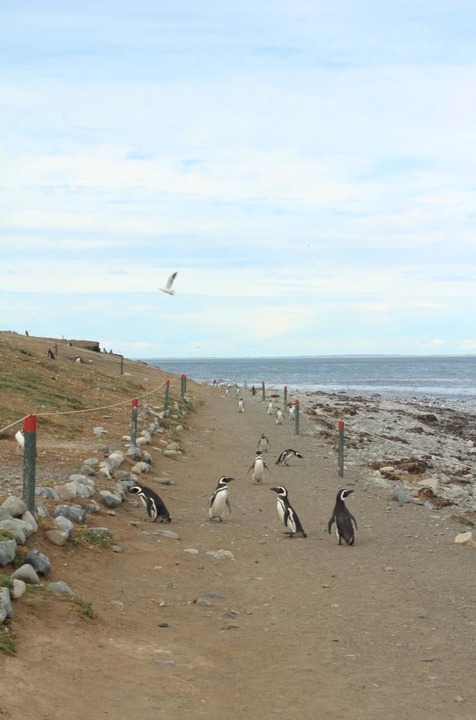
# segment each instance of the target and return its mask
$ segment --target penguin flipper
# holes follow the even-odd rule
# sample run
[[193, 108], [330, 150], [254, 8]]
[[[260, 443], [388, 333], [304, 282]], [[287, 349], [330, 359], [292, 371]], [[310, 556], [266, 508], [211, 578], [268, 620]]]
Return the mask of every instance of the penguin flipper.
[[225, 500], [227, 506], [228, 506], [229, 513], [231, 513], [231, 504], [229, 499], [227, 496], [226, 502]]
[[352, 514], [348, 513], [350, 514], [350, 517], [354, 524], [356, 530], [358, 530], [357, 522], [355, 518]]
[[248, 470], [246, 474], [248, 475], [254, 467], [254, 463], [253, 463]]
[[336, 520], [335, 515], [333, 515], [329, 521], [328, 526], [328, 533], [331, 534], [332, 526]]

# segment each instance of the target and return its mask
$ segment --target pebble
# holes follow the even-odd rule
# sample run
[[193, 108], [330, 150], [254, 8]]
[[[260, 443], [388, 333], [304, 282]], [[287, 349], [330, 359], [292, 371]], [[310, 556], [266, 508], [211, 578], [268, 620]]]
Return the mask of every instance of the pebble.
[[200, 598], [198, 598], [195, 602], [195, 604], [203, 606], [211, 606], [212, 604], [210, 601], [202, 597]]
[[26, 591], [26, 583], [22, 580], [15, 578], [13, 581], [13, 588], [11, 592], [11, 596], [13, 599], [17, 599], [21, 597]]
[[161, 530], [159, 529], [152, 534], [157, 535], [159, 535], [171, 538], [172, 539], [181, 540], [180, 536], [176, 533], [172, 531], [166, 530]]
[[184, 552], [192, 554], [199, 554], [199, 550], [197, 549], [192, 548], [188, 548], [184, 550]]
[[168, 478], [153, 478], [154, 481], [161, 484], [166, 485], [173, 485], [176, 483], [175, 482]]
[[112, 599], [111, 604], [113, 604], [120, 607], [124, 607], [124, 603], [122, 601], [118, 600], [113, 600]]
[[69, 535], [67, 531], [61, 530], [48, 530], [45, 532], [45, 536], [50, 543], [56, 546], [61, 546], [65, 545], [68, 540]]
[[165, 628], [169, 627], [168, 623], [162, 622], [164, 623], [159, 623], [158, 627]]
[[233, 554], [229, 551], [219, 549], [221, 550], [215, 551], [207, 551], [206, 554], [214, 557], [217, 559], [235, 559]]
[[201, 597], [205, 598], [222, 599], [226, 599], [226, 596], [216, 593], [210, 592], [206, 592], [201, 595]]
[[111, 549], [112, 549], [113, 552], [118, 553], [119, 553], [123, 552], [123, 548], [119, 545], [113, 545]]

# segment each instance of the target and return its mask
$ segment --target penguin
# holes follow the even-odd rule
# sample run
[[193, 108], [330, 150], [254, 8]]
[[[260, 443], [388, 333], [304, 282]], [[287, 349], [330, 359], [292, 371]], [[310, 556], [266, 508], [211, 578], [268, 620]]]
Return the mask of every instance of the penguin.
[[276, 412], [275, 416], [275, 420], [277, 425], [281, 425], [282, 423], [283, 415], [281, 410], [279, 408]]
[[331, 535], [331, 529], [334, 522], [336, 523], [336, 533], [340, 546], [343, 538], [348, 545], [353, 545], [355, 540], [354, 535], [354, 530], [353, 523], [355, 526], [355, 530], [357, 530], [357, 523], [354, 517], [347, 508], [344, 501], [348, 496], [354, 492], [352, 489], [344, 489], [337, 492], [336, 502], [331, 519], [328, 524], [328, 531]]
[[275, 411], [272, 401], [269, 401], [267, 409], [267, 413], [268, 415], [272, 415]]
[[259, 440], [257, 449], [262, 451], [267, 451], [270, 445], [270, 443], [268, 439], [265, 434], [262, 434], [260, 440]]
[[253, 471], [252, 476], [253, 482], [260, 484], [264, 478], [265, 470], [270, 471], [265, 462], [260, 450], [256, 450], [256, 457], [254, 463], [252, 464], [247, 472], [247, 475], [252, 469]]
[[152, 522], [166, 522], [170, 523], [172, 519], [162, 499], [152, 490], [146, 487], [137, 484], [129, 488], [128, 492], [137, 494], [140, 498], [146, 508], [148, 515]]
[[293, 420], [295, 417], [295, 410], [294, 406], [290, 406], [288, 409], [288, 418], [289, 420]]
[[291, 505], [288, 498], [288, 492], [286, 488], [281, 486], [270, 488], [270, 489], [278, 494], [277, 503], [277, 509], [279, 517], [283, 521], [286, 528], [286, 533], [292, 536], [299, 533], [305, 539], [307, 536], [295, 511]]
[[19, 429], [15, 435], [15, 439], [17, 443], [17, 453], [22, 453], [24, 449], [25, 438], [24, 437], [24, 431], [23, 429]]
[[239, 402], [238, 403], [238, 412], [240, 413], [244, 413], [244, 404], [242, 399], [240, 398]]
[[220, 479], [216, 488], [209, 501], [209, 517], [212, 522], [217, 517], [221, 523], [225, 508], [226, 504], [231, 514], [231, 505], [228, 496], [228, 483], [234, 480], [234, 478], [226, 476], [220, 477]]
[[225, 396], [229, 396], [229, 389], [227, 386], [225, 389]]
[[278, 465], [288, 465], [287, 460], [294, 456], [303, 459], [303, 455], [295, 450], [289, 448], [283, 451], [278, 458], [275, 464]]
[[235, 393], [235, 397], [239, 397], [240, 393], [240, 388], [238, 387], [236, 387]]

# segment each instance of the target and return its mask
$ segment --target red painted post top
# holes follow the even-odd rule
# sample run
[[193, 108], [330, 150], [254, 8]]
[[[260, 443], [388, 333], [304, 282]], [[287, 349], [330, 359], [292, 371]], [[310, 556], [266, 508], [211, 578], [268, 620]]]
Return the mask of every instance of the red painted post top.
[[27, 416], [24, 421], [24, 431], [27, 432], [36, 432], [37, 428], [37, 419], [36, 415], [32, 415]]
[[296, 399], [295, 401], [295, 405], [299, 405], [300, 403], [299, 399]]
[[138, 405], [138, 399], [133, 399], [132, 401], [132, 405], [133, 407], [137, 407]]
[[165, 384], [168, 386], [170, 385], [170, 380], [167, 380]]
[[57, 342], [54, 343], [55, 347], [57, 347]]
[[339, 430], [343, 430], [344, 428], [344, 421], [340, 421], [339, 420], [338, 425]]
[[285, 390], [287, 390], [287, 386], [285, 384], [284, 389]]
[[181, 376], [181, 379], [184, 379], [185, 377], [185, 376], [183, 373]]

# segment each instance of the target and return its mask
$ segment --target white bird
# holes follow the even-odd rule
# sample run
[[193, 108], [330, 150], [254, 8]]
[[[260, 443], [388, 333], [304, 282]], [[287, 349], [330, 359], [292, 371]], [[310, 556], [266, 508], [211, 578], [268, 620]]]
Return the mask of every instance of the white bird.
[[175, 294], [175, 290], [172, 289], [172, 285], [177, 275], [177, 272], [174, 272], [167, 281], [165, 288], [158, 288], [162, 291], [166, 293], [171, 295]]

